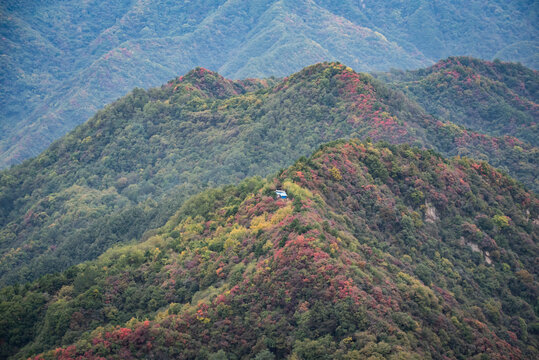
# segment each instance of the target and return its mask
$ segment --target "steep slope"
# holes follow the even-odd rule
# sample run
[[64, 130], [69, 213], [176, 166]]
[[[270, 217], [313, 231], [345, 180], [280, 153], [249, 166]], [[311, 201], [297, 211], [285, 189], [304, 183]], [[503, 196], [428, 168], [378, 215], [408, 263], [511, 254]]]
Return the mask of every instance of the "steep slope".
[[[73, 39], [76, 47], [57, 50], [50, 59], [61, 57], [61, 63], [69, 63], [63, 69], [54, 65], [55, 73], [50, 75], [52, 84], [37, 84], [30, 89], [18, 84], [16, 74], [35, 71], [28, 60], [19, 64], [18, 59], [24, 57], [32, 58], [32, 54], [24, 48], [19, 51], [7, 49], [10, 68], [6, 69], [6, 77], [16, 77], [11, 81], [15, 85], [6, 92], [6, 113], [1, 121], [8, 130], [0, 140], [0, 164], [4, 167], [39, 153], [51, 142], [87, 119], [100, 107], [135, 87], [155, 86], [196, 66], [202, 66], [220, 71], [231, 77], [283, 76], [316, 62], [339, 59], [362, 69], [387, 69], [394, 64], [409, 68], [429, 64], [420, 54], [411, 54], [373, 31], [335, 15], [309, 1], [246, 1], [231, 0], [212, 2], [188, 2], [172, 6], [167, 2], [121, 1], [122, 5], [110, 10], [122, 20], [106, 27], [108, 15], [99, 29], [87, 29], [94, 39]], [[38, 14], [76, 12], [63, 20], [70, 32], [96, 20], [84, 18], [68, 21], [79, 13], [79, 1], [66, 4], [43, 4], [44, 9], [34, 9]], [[54, 25], [53, 29], [38, 29], [59, 46], [70, 36]], [[97, 0], [83, 6], [87, 13], [91, 13], [94, 6], [102, 7]], [[17, 44], [18, 28], [10, 29], [8, 22], [8, 33]], [[36, 15], [33, 21], [51, 21]], [[41, 63], [49, 63], [43, 55], [39, 54]], [[21, 86], [28, 97], [21, 97]], [[20, 7], [13, 6], [15, 14]]]
[[496, 57], [521, 62], [534, 68], [538, 68], [537, 51], [537, 2], [531, 0], [514, 2], [498, 0], [480, 1], [444, 0], [434, 3], [424, 0], [412, 2], [400, 1], [346, 0], [342, 1], [324, 0], [229, 0], [207, 1], [88, 0], [83, 2], [71, 0], [38, 2], [6, 0], [0, 4], [0, 78], [3, 88], [0, 97], [0, 167], [5, 167], [38, 154], [53, 141], [87, 119], [98, 109], [134, 88], [156, 86], [196, 66], [203, 66], [220, 72], [231, 78], [284, 76], [314, 62], [340, 60], [361, 71], [373, 70], [386, 71], [390, 68], [415, 68], [428, 65], [450, 55], [471, 55], [489, 59]]
[[415, 71], [401, 72], [395, 71], [381, 77], [404, 92], [419, 103], [429, 112], [441, 118], [494, 136], [511, 135], [537, 146], [539, 142], [537, 124], [539, 120], [539, 73], [518, 64], [498, 62], [489, 62], [466, 57], [453, 57], [440, 62], [429, 68]]
[[[56, 347], [35, 359], [221, 358], [306, 358], [329, 359], [374, 358], [401, 359], [521, 359], [537, 357], [539, 324], [534, 308], [539, 291], [537, 280], [539, 201], [514, 181], [483, 162], [466, 159], [448, 160], [431, 151], [421, 151], [407, 145], [394, 146], [353, 141], [326, 144], [309, 159], [304, 158], [271, 180], [249, 179], [240, 184], [207, 191], [190, 199], [166, 225], [139, 244], [109, 250], [96, 261], [78, 265], [61, 274], [48, 275], [27, 286], [5, 287], [0, 293], [2, 355], [23, 358]], [[286, 189], [291, 200], [275, 200], [274, 189]]]
[[504, 169], [532, 188], [537, 189], [538, 149], [511, 137], [495, 138], [465, 130], [453, 124], [441, 122], [424, 113], [421, 108], [401, 94], [392, 91], [368, 75], [359, 74], [340, 64], [326, 63], [312, 66], [276, 84], [266, 81], [230, 81], [201, 67], [159, 88], [146, 91], [138, 89], [105, 109], [34, 159], [0, 174], [0, 257], [1, 283], [24, 282], [98, 256], [113, 244], [139, 238], [146, 228], [161, 226], [188, 195], [210, 186], [236, 182], [248, 176], [269, 174], [289, 165], [298, 157], [308, 155], [322, 143], [349, 136], [400, 143], [415, 143], [451, 156], [458, 155], [484, 159]]
[[536, 69], [538, 68], [537, 37], [538, 3], [532, 0], [513, 2], [498, 0], [483, 1], [477, 0], [443, 0], [434, 2], [426, 0], [409, 1], [393, 0], [386, 1], [366, 0], [316, 0], [317, 3], [335, 13], [346, 18], [355, 23], [360, 23], [385, 35], [390, 41], [394, 41], [405, 48], [415, 49], [434, 61], [451, 56], [466, 55], [487, 59], [497, 58], [523, 63]]

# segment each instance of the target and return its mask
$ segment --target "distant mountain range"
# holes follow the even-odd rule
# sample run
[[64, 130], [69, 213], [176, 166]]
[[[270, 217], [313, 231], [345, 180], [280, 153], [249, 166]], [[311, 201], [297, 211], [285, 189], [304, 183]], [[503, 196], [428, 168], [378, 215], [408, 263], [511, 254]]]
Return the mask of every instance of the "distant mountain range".
[[538, 23], [538, 5], [537, 1], [469, 0], [416, 1], [334, 0], [282, 0], [150, 1], [144, 0], [34, 1], [4, 0], [0, 7], [0, 168], [37, 155], [53, 141], [85, 121], [99, 109], [134, 88], [156, 86], [197, 66], [204, 66], [232, 78], [284, 76], [313, 63], [328, 60], [338, 60], [359, 71], [386, 71], [391, 68], [414, 69], [430, 65], [450, 55], [470, 55], [482, 58], [518, 61], [534, 69], [539, 68]]
[[[206, 191], [189, 199], [166, 223], [135, 244], [109, 249], [99, 259], [75, 266], [62, 273], [45, 276], [30, 284], [3, 287], [0, 291], [0, 356], [18, 359], [292, 359], [537, 359], [539, 326], [536, 308], [539, 294], [537, 266], [539, 225], [539, 200], [512, 179], [483, 162], [461, 158], [447, 159], [434, 152], [403, 145], [376, 144], [351, 140], [330, 143], [269, 179], [251, 178], [240, 183]], [[334, 72], [337, 77], [347, 73], [335, 66], [309, 68], [279, 86], [301, 90], [296, 85], [315, 74], [320, 83], [329, 80], [316, 71]], [[251, 103], [232, 98], [216, 105], [220, 109], [235, 104], [242, 107], [257, 106], [254, 95]], [[213, 120], [209, 109], [205, 118], [184, 126], [200, 128]], [[289, 200], [276, 199], [275, 189], [286, 190]], [[107, 190], [109, 198], [119, 197], [112, 188]], [[273, 153], [274, 162], [281, 156]]]
[[[529, 142], [507, 135], [496, 137], [432, 117], [418, 103], [367, 74], [357, 73], [340, 63], [321, 63], [307, 68], [282, 80], [230, 80], [203, 68], [198, 68], [157, 88], [148, 90], [136, 89], [125, 97], [106, 107], [35, 158], [0, 173], [0, 284], [23, 282], [95, 258], [113, 245], [141, 238], [146, 231], [162, 225], [188, 197], [208, 187], [238, 182], [248, 176], [273, 174], [302, 156], [307, 156], [328, 141], [352, 137], [392, 143], [406, 143], [433, 150], [447, 156], [464, 156], [486, 161], [508, 173], [535, 191], [539, 188], [537, 140], [531, 134], [521, 137]], [[464, 58], [455, 58], [442, 63], [461, 62], [501, 71], [495, 63], [479, 62]], [[532, 92], [537, 83], [536, 72], [523, 72], [536, 76], [523, 82], [522, 93]], [[473, 102], [459, 102], [457, 97], [449, 97], [447, 102], [457, 101], [458, 109], [477, 108]], [[521, 120], [531, 133], [535, 128], [533, 116], [523, 116]], [[476, 126], [489, 132], [490, 127], [479, 121]], [[516, 66], [506, 65], [507, 72]]]
[[539, 76], [538, 72], [517, 64], [498, 62], [491, 63], [465, 57], [451, 57], [426, 69], [405, 72], [397, 71], [380, 75], [380, 78], [390, 83], [423, 106], [426, 111], [442, 119], [479, 131], [497, 136], [510, 135], [537, 146], [538, 142], [539, 101]]

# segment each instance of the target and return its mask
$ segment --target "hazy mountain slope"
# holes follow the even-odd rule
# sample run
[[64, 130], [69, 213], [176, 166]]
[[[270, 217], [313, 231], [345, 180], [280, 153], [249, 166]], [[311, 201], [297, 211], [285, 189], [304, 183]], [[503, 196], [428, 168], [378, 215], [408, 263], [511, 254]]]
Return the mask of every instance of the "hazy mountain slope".
[[[126, 12], [132, 1], [86, 1], [82, 3], [75, 1], [54, 1], [40, 2], [7, 0], [0, 3], [0, 33], [3, 40], [0, 44], [0, 52], [3, 66], [0, 72], [2, 83], [2, 91], [0, 97], [0, 127], [4, 130], [0, 136], [2, 151], [19, 140], [13, 140], [11, 145], [6, 143], [9, 136], [17, 136], [17, 130], [27, 127], [31, 130], [36, 118], [31, 118], [32, 112], [40, 113], [50, 120], [54, 120], [54, 115], [45, 116], [49, 106], [45, 100], [49, 95], [53, 98], [58, 97], [58, 91], [67, 91], [65, 81], [82, 69], [88, 67], [95, 59], [96, 54], [87, 50], [95, 36], [114, 24], [117, 17]], [[48, 143], [57, 138], [64, 123], [55, 124], [48, 122], [33, 126], [34, 133], [38, 126], [42, 127], [40, 134], [44, 139], [34, 138], [34, 142]], [[37, 155], [42, 149], [33, 148], [28, 150], [28, 155]], [[69, 115], [63, 121], [69, 123]], [[78, 122], [82, 122], [86, 118], [81, 118]], [[50, 125], [51, 129], [43, 128]]]
[[466, 57], [456, 57], [442, 61], [430, 68], [414, 71], [403, 72], [395, 71], [381, 77], [403, 91], [420, 104], [429, 112], [443, 119], [486, 133], [497, 136], [508, 134], [537, 146], [539, 142], [537, 124], [539, 120], [539, 73], [518, 64], [497, 62], [488, 62]]
[[[6, 115], [1, 121], [10, 125], [2, 139], [0, 161], [4, 166], [37, 154], [52, 141], [89, 117], [100, 107], [135, 87], [155, 86], [196, 66], [202, 66], [223, 72], [233, 78], [277, 75], [282, 76], [318, 61], [340, 59], [362, 69], [387, 69], [396, 62], [405, 68], [417, 67], [430, 63], [419, 54], [409, 54], [399, 47], [373, 32], [332, 14], [308, 1], [248, 1], [231, 0], [223, 3], [209, 2], [205, 4], [194, 2], [170, 7], [162, 2], [135, 1], [111, 11], [121, 19], [111, 26], [100, 29], [84, 29], [96, 37], [82, 49], [73, 49], [72, 53], [58, 52], [64, 63], [71, 58], [74, 64], [67, 66], [54, 86], [43, 87], [39, 99], [26, 99], [26, 108], [31, 109], [33, 101], [37, 106], [29, 113]], [[76, 3], [49, 11], [61, 13], [79, 10]], [[21, 72], [28, 73], [34, 69], [21, 68]], [[77, 26], [66, 21], [69, 30]], [[70, 35], [55, 28], [62, 36]], [[11, 57], [16, 67], [18, 57]], [[13, 96], [20, 98], [20, 93], [13, 91]], [[6, 95], [12, 94], [10, 87]]]
[[464, 155], [487, 160], [512, 174], [532, 188], [537, 189], [538, 149], [511, 137], [495, 138], [465, 130], [453, 124], [441, 122], [424, 113], [422, 109], [403, 95], [391, 90], [368, 75], [356, 73], [341, 64], [325, 63], [309, 67], [274, 85], [263, 80], [229, 81], [216, 74], [200, 68], [159, 88], [146, 91], [139, 89], [96, 114], [92, 119], [66, 136], [36, 158], [0, 173], [0, 215], [1, 283], [23, 282], [97, 256], [114, 244], [140, 237], [144, 230], [162, 225], [187, 195], [209, 186], [235, 182], [252, 175], [267, 175], [310, 153], [325, 142], [351, 136], [400, 143], [414, 143], [437, 150], [447, 155]]
[[[63, 344], [64, 348], [49, 351], [43, 358], [207, 358], [283, 358], [292, 354], [300, 358], [341, 359], [359, 358], [454, 359], [468, 358], [515, 359], [535, 358], [538, 354], [538, 323], [534, 308], [538, 294], [537, 274], [539, 200], [511, 179], [484, 163], [465, 159], [446, 160], [432, 151], [420, 151], [407, 145], [391, 146], [353, 141], [330, 144], [270, 180], [251, 179], [236, 186], [207, 191], [187, 201], [177, 214], [143, 243], [110, 250], [95, 261], [74, 267], [62, 274], [49, 275], [27, 286], [6, 287], [0, 292], [2, 319], [3, 356], [27, 345], [13, 358], [22, 358]], [[291, 200], [275, 200], [273, 189], [286, 189]]]
[[339, 15], [384, 34], [390, 41], [394, 41], [404, 47], [408, 46], [416, 49], [427, 57], [435, 60], [456, 55], [468, 55], [491, 60], [502, 55], [501, 59], [522, 62], [536, 69], [539, 67], [537, 52], [538, 19], [539, 4], [533, 0], [514, 1], [492, 0], [487, 1], [473, 0], [449, 0], [433, 1], [423, 0], [413, 1], [391, 0], [387, 1], [365, 0], [314, 0], [320, 5]]
[[180, 2], [137, 0], [46, 1], [40, 2], [6, 0], [0, 4], [0, 31], [3, 41], [0, 45], [0, 78], [3, 90], [0, 94], [0, 166], [4, 167], [38, 154], [54, 140], [84, 121], [98, 109], [134, 88], [155, 86], [196, 66], [204, 66], [233, 78], [283, 76], [313, 63], [325, 60], [340, 60], [359, 70], [387, 70], [391, 68], [416, 68], [428, 65], [446, 56], [468, 54], [489, 59], [495, 57], [522, 62], [537, 69], [537, 3], [533, 1], [506, 2], [498, 0], [480, 1], [443, 0], [434, 4], [428, 1], [374, 1], [254, 0], [184, 1]]

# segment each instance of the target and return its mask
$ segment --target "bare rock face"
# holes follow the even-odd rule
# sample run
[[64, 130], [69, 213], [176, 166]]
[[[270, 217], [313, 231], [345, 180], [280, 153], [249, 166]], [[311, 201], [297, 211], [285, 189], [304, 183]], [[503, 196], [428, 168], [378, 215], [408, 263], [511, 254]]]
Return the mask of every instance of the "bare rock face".
[[490, 257], [490, 253], [487, 251], [486, 250], [484, 254], [485, 256], [485, 262], [489, 265], [493, 264], [492, 263], [492, 259]]
[[436, 209], [435, 208], [432, 204], [428, 203], [426, 203], [425, 206], [426, 206], [425, 215], [425, 221], [429, 223], [434, 223], [439, 219], [436, 213]]
[[460, 244], [464, 246], [464, 245], [469, 246], [472, 251], [480, 253], [484, 256], [486, 264], [491, 265], [492, 263], [492, 259], [491, 259], [489, 251], [482, 251], [477, 244], [474, 243], [466, 240], [462, 237], [460, 239]]

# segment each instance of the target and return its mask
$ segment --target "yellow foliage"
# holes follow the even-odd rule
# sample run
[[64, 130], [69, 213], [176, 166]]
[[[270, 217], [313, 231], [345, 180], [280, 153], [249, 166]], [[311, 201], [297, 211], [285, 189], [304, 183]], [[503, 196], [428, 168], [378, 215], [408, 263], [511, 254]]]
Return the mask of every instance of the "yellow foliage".
[[371, 144], [373, 143], [367, 143], [367, 152], [371, 154], [378, 155], [380, 155], [380, 151]]
[[404, 286], [400, 285], [399, 288], [409, 291], [413, 294], [414, 299], [419, 305], [435, 308], [438, 306], [438, 300], [433, 291], [429, 288], [424, 285], [418, 280], [407, 274], [400, 271], [397, 276], [409, 286]]
[[240, 239], [242, 239], [247, 235], [248, 231], [245, 227], [239, 225], [235, 225], [235, 226], [229, 233], [224, 243], [224, 249], [235, 248], [235, 247], [240, 245]]
[[342, 175], [340, 171], [337, 167], [334, 166], [334, 167], [330, 169], [330, 172], [333, 178], [338, 181], [342, 180]]
[[415, 282], [420, 283], [411, 276], [410, 275], [403, 272], [400, 272], [397, 274], [398, 278], [399, 278], [405, 282], [409, 285], [411, 285], [415, 283]]
[[199, 316], [197, 316], [197, 319], [203, 323], [209, 323], [210, 321], [211, 320], [207, 317]]
[[240, 225], [236, 225], [230, 232], [228, 235], [229, 238], [237, 240], [244, 237], [248, 232], [248, 230], [244, 227]]
[[190, 217], [188, 217], [181, 225], [183, 231], [181, 231], [186, 233], [186, 235], [195, 234], [200, 234], [204, 231], [203, 225], [199, 222], [197, 222]]
[[223, 236], [219, 236], [211, 238], [208, 240], [207, 241], [208, 247], [213, 249], [218, 248], [225, 243], [226, 236], [222, 235]]
[[250, 229], [255, 232], [262, 229], [262, 230], [267, 228], [271, 226], [271, 222], [266, 221], [266, 214], [262, 214], [262, 215], [256, 217], [252, 219]]
[[389, 148], [383, 148], [382, 151], [382, 153], [384, 157], [388, 157], [394, 154], [392, 152]]
[[168, 308], [165, 310], [157, 313], [155, 317], [154, 316], [154, 321], [156, 321], [158, 322], [163, 320], [169, 316], [169, 312], [170, 306], [174, 305], [174, 303], [171, 303]]
[[493, 218], [493, 219], [495, 223], [498, 227], [503, 228], [508, 227], [509, 225], [510, 218], [504, 215], [495, 215]]
[[230, 248], [235, 248], [237, 245], [238, 247], [240, 243], [238, 240], [231, 238], [227, 238], [227, 239], [224, 243], [224, 249], [227, 250]]
[[448, 269], [452, 269], [453, 267], [453, 265], [450, 260], [446, 258], [442, 258], [442, 264], [444, 267], [444, 268]]
[[277, 210], [270, 220], [271, 224], [276, 224], [280, 222], [289, 215], [291, 215], [293, 211], [292, 203], [288, 203], [286, 206]]
[[310, 191], [304, 188], [289, 180], [286, 180], [283, 184], [283, 188], [290, 194], [292, 194], [300, 200], [309, 199], [311, 199], [315, 196]]
[[69, 298], [69, 300], [72, 296], [74, 291], [74, 286], [72, 286], [64, 285], [60, 290], [58, 293], [58, 297], [63, 298]]
[[154, 262], [155, 261], [161, 253], [161, 250], [157, 247], [155, 247], [151, 252]]

